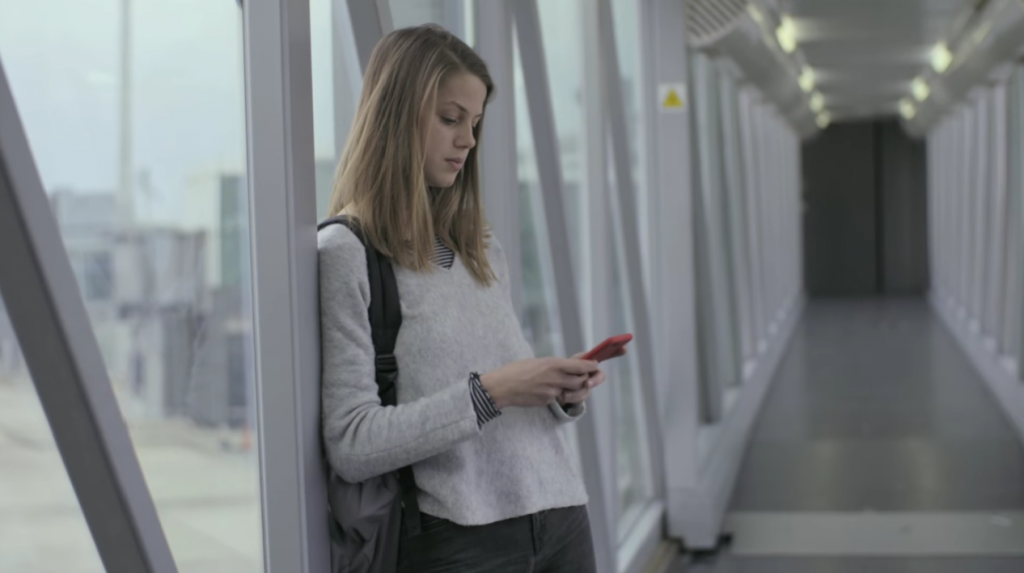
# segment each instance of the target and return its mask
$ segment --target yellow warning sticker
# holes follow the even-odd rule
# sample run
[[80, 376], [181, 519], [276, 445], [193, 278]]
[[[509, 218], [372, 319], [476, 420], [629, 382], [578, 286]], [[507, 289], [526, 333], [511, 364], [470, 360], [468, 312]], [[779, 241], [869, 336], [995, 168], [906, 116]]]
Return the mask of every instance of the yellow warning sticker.
[[665, 112], [676, 112], [685, 110], [686, 105], [685, 100], [686, 88], [685, 84], [677, 83], [670, 83], [659, 85], [659, 105], [661, 110]]
[[662, 104], [666, 108], [680, 108], [684, 107], [682, 99], [675, 90], [670, 90], [667, 94]]

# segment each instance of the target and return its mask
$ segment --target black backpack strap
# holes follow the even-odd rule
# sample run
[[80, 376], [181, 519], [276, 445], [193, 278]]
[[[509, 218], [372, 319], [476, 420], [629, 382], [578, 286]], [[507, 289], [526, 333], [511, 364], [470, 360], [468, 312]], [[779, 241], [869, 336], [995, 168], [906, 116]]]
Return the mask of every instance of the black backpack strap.
[[[402, 317], [397, 283], [391, 261], [382, 255], [366, 240], [356, 221], [345, 215], [330, 218], [318, 224], [318, 231], [332, 224], [343, 224], [365, 245], [371, 298], [368, 311], [375, 354], [375, 370], [379, 396], [382, 406], [397, 406], [396, 381], [399, 373], [394, 348], [402, 322]], [[397, 471], [402, 493], [402, 500], [406, 525], [412, 535], [420, 532], [421, 521], [412, 466], [406, 466]]]

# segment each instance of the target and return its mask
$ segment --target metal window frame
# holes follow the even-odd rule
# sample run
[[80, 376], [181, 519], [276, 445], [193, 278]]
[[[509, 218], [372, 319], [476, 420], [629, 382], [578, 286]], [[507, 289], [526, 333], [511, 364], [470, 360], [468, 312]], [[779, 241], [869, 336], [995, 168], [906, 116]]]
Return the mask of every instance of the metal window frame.
[[[543, 193], [545, 221], [551, 256], [558, 310], [565, 350], [571, 355], [585, 348], [584, 328], [574, 273], [564, 206], [563, 180], [548, 79], [544, 45], [536, 0], [511, 0], [518, 48], [523, 70], [525, 88], [536, 155], [538, 176]], [[598, 573], [614, 572], [617, 557], [609, 530], [609, 506], [602, 468], [602, 447], [598, 433], [598, 412], [578, 420], [578, 442], [585, 484], [590, 495], [588, 507]], [[591, 396], [591, 410], [600, 410], [595, 400], [599, 396]]]
[[476, 49], [487, 64], [491, 76], [498, 87], [494, 99], [488, 104], [486, 122], [481, 143], [481, 183], [484, 207], [491, 230], [502, 246], [507, 260], [512, 301], [518, 316], [522, 314], [522, 267], [520, 195], [517, 167], [518, 161], [516, 144], [517, 136], [515, 116], [513, 24], [512, 10], [509, 0], [491, 0], [477, 4], [475, 12]]
[[353, 26], [351, 32], [354, 37], [361, 70], [366, 71], [373, 50], [382, 37], [394, 29], [389, 0], [347, 0], [350, 18]]
[[[1024, 380], [1024, 313], [1024, 263], [1020, 260], [1024, 251], [1024, 166], [1018, 161], [1009, 161], [1012, 171], [1009, 178], [1010, 208], [1010, 263], [1008, 270], [1011, 282], [1007, 289], [1005, 344], [1007, 351], [1016, 362], [1018, 379]], [[1015, 139], [1011, 157], [1018, 157], [1024, 147], [1024, 65], [1017, 63], [1011, 77], [1010, 102], [1011, 118], [1010, 134]]]
[[715, 423], [724, 417], [724, 394], [737, 385], [741, 374], [735, 346], [730, 291], [730, 254], [727, 247], [723, 197], [725, 188], [719, 107], [721, 103], [719, 72], [714, 61], [707, 54], [699, 53], [693, 58], [694, 108], [699, 146], [697, 150], [700, 183], [696, 204], [701, 212], [693, 221], [697, 230], [699, 298], [704, 300], [699, 306], [701, 330], [705, 335], [705, 350], [703, 354], [706, 376], [702, 379], [706, 385], [704, 395], [708, 423]]
[[[613, 275], [611, 257], [603, 256], [598, 241], [606, 237], [598, 230], [609, 227], [611, 221], [609, 195], [610, 191], [608, 133], [608, 106], [604, 76], [607, 72], [602, 60], [600, 25], [598, 11], [583, 9], [580, 19], [584, 70], [582, 80], [584, 119], [582, 138], [584, 142], [584, 166], [580, 196], [580, 202], [585, 220], [581, 228], [580, 250], [575, 254], [582, 259], [576, 268], [582, 268], [585, 279], [580, 286], [580, 295], [585, 311], [583, 316], [584, 332], [588, 346], [597, 342], [600, 336], [610, 334], [611, 322], [609, 313]], [[615, 395], [608, 389], [602, 389], [592, 395], [588, 403], [594, 417], [603, 422], [595, 425], [595, 438], [603, 455], [598, 458], [598, 466], [605, 478], [600, 494], [605, 504], [606, 522], [601, 525], [608, 540], [618, 541], [618, 522], [620, 510], [618, 496], [618, 454], [615, 437], [614, 408]]]
[[958, 262], [956, 271], [959, 284], [959, 296], [957, 301], [959, 308], [959, 313], [963, 318], [968, 312], [970, 307], [971, 293], [971, 254], [970, 227], [972, 206], [971, 193], [976, 151], [978, 142], [977, 127], [977, 120], [974, 113], [974, 107], [965, 104], [963, 113], [964, 119], [962, 127], [965, 143], [961, 150], [962, 155], [963, 169], [958, 193], [961, 198], [961, 205], [957, 224], [958, 234], [957, 238]]
[[962, 175], [964, 154], [962, 148], [966, 142], [962, 140], [963, 135], [964, 121], [959, 113], [950, 118], [949, 140], [949, 154], [947, 158], [951, 163], [948, 173], [951, 179], [947, 184], [947, 221], [950, 227], [946, 232], [946, 243], [947, 289], [953, 308], [957, 308], [960, 304], [959, 255], [959, 240], [961, 212], [959, 203], [962, 192], [960, 181]]
[[[613, 220], [620, 231], [617, 243], [621, 247], [619, 261], [624, 267], [619, 269], [622, 276], [630, 309], [629, 317], [635, 333], [643, 340], [650, 341], [654, 339], [645, 284], [644, 259], [638, 213], [640, 203], [633, 175], [629, 145], [629, 135], [626, 124], [627, 111], [625, 105], [616, 36], [614, 31], [611, 0], [599, 0], [597, 5], [605, 68], [604, 76], [609, 116], [609, 133], [615, 168], [616, 192], [611, 194]], [[651, 474], [654, 499], [664, 499], [664, 478], [661, 427], [657, 416], [646, 416], [643, 429], [645, 452]], [[640, 375], [637, 386], [643, 406], [649, 412], [658, 412], [658, 401], [655, 391], [656, 373], [653, 344], [637, 344], [633, 349], [637, 357], [636, 364]], [[641, 12], [637, 20], [643, 22]]]
[[947, 139], [945, 135], [948, 131], [948, 121], [943, 121], [936, 130], [930, 134], [928, 143], [929, 163], [928, 181], [929, 203], [932, 207], [933, 211], [929, 227], [929, 243], [931, 262], [930, 267], [932, 276], [930, 282], [932, 291], [937, 294], [944, 300], [946, 295], [945, 267], [944, 252], [945, 237], [942, 229], [946, 211], [946, 186], [942, 179], [945, 159], [947, 155]]
[[778, 312], [783, 304], [783, 295], [782, 289], [784, 262], [784, 254], [781, 243], [781, 198], [783, 190], [781, 182], [782, 178], [782, 162], [780, 158], [782, 148], [780, 140], [781, 133], [780, 121], [773, 109], [770, 119], [769, 141], [767, 150], [770, 155], [772, 191], [769, 215], [774, 262], [771, 268], [773, 280], [773, 306], [776, 311], [772, 321], [778, 321]]
[[959, 138], [960, 130], [960, 119], [952, 116], [948, 121], [946, 154], [944, 158], [949, 164], [945, 174], [949, 179], [944, 182], [945, 192], [945, 216], [942, 222], [944, 227], [943, 256], [945, 269], [945, 289], [949, 301], [955, 305], [957, 293], [956, 261], [957, 233], [958, 225], [957, 197], [959, 170], [959, 147], [962, 143]]
[[770, 159], [767, 148], [768, 114], [770, 104], [759, 98], [752, 112], [752, 118], [755, 153], [758, 157], [757, 166], [757, 173], [759, 184], [755, 192], [757, 203], [755, 213], [759, 254], [759, 268], [761, 295], [762, 299], [761, 312], [762, 339], [766, 349], [772, 332], [773, 295], [771, 249], [769, 221], [767, 216], [771, 199]]
[[960, 198], [962, 193], [961, 180], [965, 155], [962, 150], [964, 133], [964, 119], [960, 113], [956, 113], [950, 119], [950, 130], [951, 136], [949, 160], [952, 164], [949, 171], [952, 179], [949, 183], [948, 196], [948, 221], [951, 227], [947, 233], [947, 251], [946, 255], [949, 275], [947, 286], [954, 308], [959, 308], [961, 288], [959, 273], [960, 257], [960, 222], [961, 217]]
[[952, 196], [953, 182], [955, 175], [955, 141], [954, 136], [955, 122], [947, 119], [942, 137], [944, 144], [940, 151], [941, 155], [940, 161], [947, 166], [937, 177], [937, 185], [940, 195], [940, 209], [937, 232], [940, 237], [938, 257], [942, 268], [942, 288], [947, 299], [952, 296], [950, 288], [952, 283], [951, 274], [951, 240], [953, 225], [951, 219], [956, 215], [951, 203]]
[[328, 0], [330, 4], [331, 18], [331, 56], [333, 79], [332, 104], [333, 108], [335, 161], [337, 163], [347, 142], [352, 123], [352, 114], [356, 110], [361, 93], [362, 73], [361, 61], [353, 33], [354, 27], [351, 20], [351, 11], [346, 0]]
[[37, 169], [3, 67], [0, 62], [0, 244], [5, 245], [0, 251], [0, 290], [21, 349], [65, 467], [105, 569], [112, 573], [174, 573], [177, 569], [115, 395], [50, 204]]
[[[754, 358], [756, 344], [751, 322], [752, 297], [750, 290], [750, 272], [749, 241], [745, 222], [747, 215], [743, 146], [740, 140], [739, 121], [740, 103], [737, 92], [737, 79], [728, 73], [720, 76], [720, 91], [725, 112], [722, 116], [722, 145], [727, 152], [722, 155], [726, 165], [725, 174], [725, 184], [727, 191], [727, 210], [731, 235], [730, 246], [732, 250], [733, 281], [738, 319], [741, 365]], [[740, 383], [743, 370], [741, 368]]]
[[991, 173], [992, 113], [991, 87], [985, 86], [979, 92], [975, 105], [979, 129], [977, 143], [974, 149], [976, 163], [975, 178], [971, 187], [972, 204], [970, 225], [971, 229], [970, 246], [971, 276], [970, 281], [970, 324], [973, 331], [981, 333], [986, 285], [986, 259], [987, 241], [986, 232], [988, 225], [988, 206], [991, 189], [989, 184]]
[[986, 278], [987, 285], [982, 330], [993, 351], [998, 348], [998, 338], [1001, 331], [1003, 292], [1005, 288], [1005, 234], [1008, 211], [1006, 207], [1008, 117], [1007, 116], [1007, 85], [1001, 82], [993, 88], [992, 99], [992, 150], [990, 163], [991, 167], [991, 198], [989, 203], [988, 250], [986, 254], [988, 272]]
[[250, 234], [252, 255], [258, 425], [265, 567], [268, 572], [324, 572], [330, 567], [325, 469], [320, 446], [319, 301], [309, 16], [308, 0], [251, 0], [243, 4]]
[[768, 349], [765, 337], [767, 329], [764, 323], [764, 283], [762, 270], [763, 262], [762, 243], [760, 237], [760, 192], [763, 181], [760, 176], [760, 152], [758, 144], [758, 123], [756, 119], [759, 95], [754, 87], [748, 86], [741, 90], [741, 111], [739, 124], [745, 159], [747, 217], [746, 221], [749, 232], [750, 278], [752, 297], [752, 323], [754, 342], [754, 353], [756, 357]]
[[931, 278], [931, 292], [945, 302], [946, 290], [946, 269], [944, 257], [945, 234], [943, 228], [946, 210], [946, 183], [943, 172], [947, 169], [946, 162], [948, 143], [947, 135], [949, 126], [948, 120], [944, 119], [937, 125], [936, 129], [929, 133], [927, 146], [928, 160], [927, 187], [929, 197], [928, 201], [930, 210], [929, 227], [929, 242]]
[[943, 120], [934, 131], [929, 134], [927, 147], [928, 153], [928, 181], [929, 205], [932, 211], [929, 223], [930, 268], [932, 273], [931, 290], [944, 300], [946, 289], [944, 251], [945, 238], [942, 230], [946, 209], [946, 187], [942, 174], [944, 161], [947, 154], [947, 143], [948, 121]]

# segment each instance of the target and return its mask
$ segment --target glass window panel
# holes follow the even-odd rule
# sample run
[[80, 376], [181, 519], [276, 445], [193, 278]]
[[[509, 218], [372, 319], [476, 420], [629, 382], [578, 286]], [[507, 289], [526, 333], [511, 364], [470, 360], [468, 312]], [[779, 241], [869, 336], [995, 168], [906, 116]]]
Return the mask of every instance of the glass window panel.
[[[561, 0], [557, 2], [538, 2], [538, 9], [555, 125], [562, 172], [565, 209], [571, 251], [579, 255], [584, 252], [579, 246], [584, 237], [585, 214], [584, 191], [586, 171], [584, 132], [583, 74], [584, 64], [582, 23], [583, 19], [581, 0]], [[580, 256], [575, 256], [575, 269], [578, 281], [586, 267]], [[517, 129], [529, 129], [527, 116], [520, 116]], [[528, 124], [524, 128], [518, 127], [524, 123]]]
[[474, 0], [389, 0], [394, 28], [397, 29], [429, 23], [437, 23], [459, 37], [470, 46], [474, 45], [473, 29], [474, 7]]
[[[603, 364], [615, 393], [612, 402], [613, 417], [612, 421], [616, 452], [616, 466], [618, 532], [620, 543], [630, 533], [653, 494], [653, 490], [645, 426], [638, 364], [635, 352]], [[609, 312], [611, 334], [634, 332], [628, 287], [626, 281], [624, 242], [622, 235], [623, 228], [613, 220], [616, 215], [609, 210], [607, 226], [614, 231], [605, 233], [606, 251], [613, 257], [609, 267], [611, 292], [609, 298], [611, 305]], [[607, 149], [609, 193], [616, 193], [614, 167], [610, 144]]]
[[[615, 389], [613, 401], [616, 447], [619, 518], [618, 528], [620, 541], [628, 535], [652, 495], [650, 465], [644, 423], [640, 384], [635, 352], [603, 365]], [[614, 242], [614, 234], [609, 233], [609, 252], [615, 254], [612, 287], [611, 332], [616, 333], [632, 332], [628, 318], [628, 303], [627, 292], [621, 267], [622, 261]]]
[[[641, 4], [639, 0], [612, 0], [611, 5], [612, 9], [614, 30], [626, 117], [626, 126], [633, 180], [637, 194], [637, 209], [640, 229], [649, 229], [647, 222], [649, 203], [645, 138], [647, 137], [645, 116], [647, 103], [645, 95], [643, 49], [642, 41], [646, 38], [641, 32]], [[649, 258], [649, 235], [643, 231], [640, 236], [645, 267]]]
[[[582, 103], [582, 14], [579, 0], [537, 3], [544, 49], [563, 179], [564, 198], [571, 252], [579, 253], [585, 221], [579, 214], [584, 213], [582, 192], [585, 168], [582, 135], [583, 110]], [[516, 127], [521, 197], [523, 292], [523, 327], [539, 355], [563, 353], [557, 313], [553, 312], [554, 286], [547, 240], [542, 197], [536, 170], [536, 161], [522, 67], [517, 48], [515, 54]], [[575, 273], [578, 278], [586, 267], [580, 257], [574, 257]]]
[[122, 411], [180, 571], [263, 571], [258, 452], [253, 442], [255, 418], [242, 28], [242, 13], [236, 1], [133, 2], [129, 0], [56, 0], [46, 3], [0, 0], [0, 51], [22, 119]]
[[315, 177], [317, 193], [317, 218], [325, 218], [332, 193], [335, 173], [357, 106], [362, 85], [362, 75], [354, 43], [346, 0], [310, 0], [310, 24], [314, 127]]
[[0, 301], [0, 573], [15, 573], [53, 571], [76, 573], [104, 571], [101, 562], [22, 356], [2, 301]]
[[538, 174], [521, 61], [517, 43], [514, 52], [514, 86], [516, 113], [516, 139], [521, 215], [522, 298], [521, 323], [525, 336], [537, 356], [565, 356], [559, 318], [554, 305], [556, 298], [554, 282], [543, 202]]

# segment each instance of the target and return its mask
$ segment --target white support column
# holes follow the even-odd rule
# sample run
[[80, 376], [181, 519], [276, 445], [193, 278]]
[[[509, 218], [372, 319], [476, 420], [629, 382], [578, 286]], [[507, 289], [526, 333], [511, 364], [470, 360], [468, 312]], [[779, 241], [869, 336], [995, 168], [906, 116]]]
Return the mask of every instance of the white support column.
[[257, 394], [265, 565], [270, 573], [318, 573], [330, 569], [325, 468], [321, 454], [320, 421], [320, 375], [315, 185], [310, 53], [309, 8], [307, 0], [249, 0], [244, 3], [245, 54], [250, 224], [252, 245]]
[[115, 395], [50, 204], [37, 169], [2, 64], [0, 67], [0, 261], [0, 291], [53, 436], [105, 570], [110, 573], [173, 573], [177, 570]]
[[[657, 333], [658, 378], [666, 381], [659, 412], [663, 421], [663, 451], [667, 501], [670, 508], [669, 523], [679, 523], [685, 516], [675, 515], [682, 503], [673, 503], [683, 491], [697, 487], [700, 471], [698, 440], [700, 427], [698, 358], [697, 353], [696, 267], [693, 229], [694, 209], [690, 159], [692, 130], [689, 109], [679, 112], [659, 111], [657, 121], [652, 125], [655, 141], [653, 148], [656, 164], [653, 195], [657, 202], [657, 237], [652, 242], [666, 246], [653, 252], [656, 256], [652, 262], [652, 279], [656, 284], [667, 285], [652, 302], [652, 308], [658, 308], [661, 327]], [[686, 85], [688, 78], [684, 4], [673, 0], [657, 0], [654, 4], [654, 80], [661, 85]], [[669, 525], [673, 534], [679, 535], [681, 527]], [[691, 90], [681, 96], [689, 102]]]
[[522, 275], [520, 195], [517, 166], [514, 84], [513, 21], [510, 0], [489, 0], [478, 4], [476, 10], [477, 50], [486, 63], [497, 88], [497, 95], [487, 108], [482, 140], [480, 146], [482, 165], [481, 183], [486, 217], [494, 234], [502, 245], [508, 261], [512, 300], [517, 313], [521, 311]]

